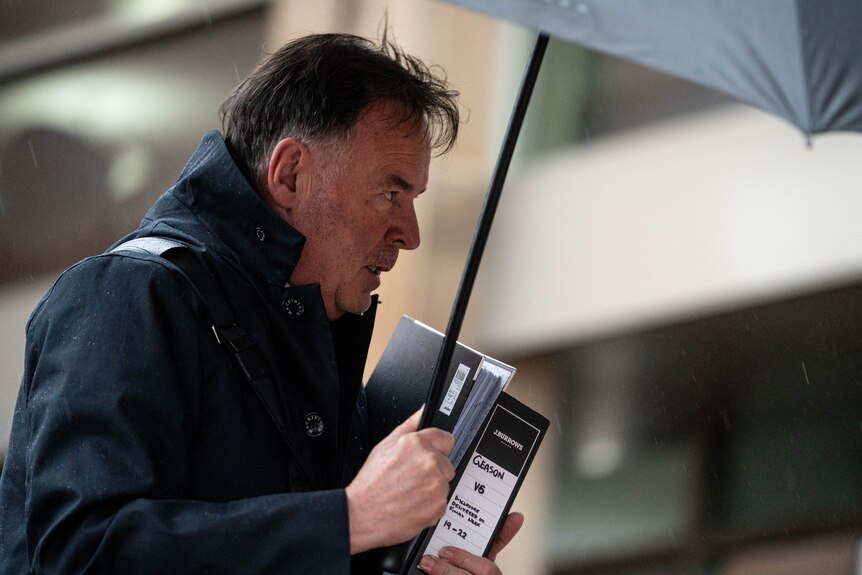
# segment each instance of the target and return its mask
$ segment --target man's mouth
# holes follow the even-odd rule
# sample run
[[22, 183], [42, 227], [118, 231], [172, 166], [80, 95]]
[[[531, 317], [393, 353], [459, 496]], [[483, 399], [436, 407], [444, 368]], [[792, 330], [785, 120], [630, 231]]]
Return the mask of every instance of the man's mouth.
[[366, 269], [379, 278], [381, 273], [391, 271], [397, 261], [398, 255], [397, 250], [390, 252], [381, 252], [371, 259], [377, 260], [374, 264], [365, 265], [365, 269]]

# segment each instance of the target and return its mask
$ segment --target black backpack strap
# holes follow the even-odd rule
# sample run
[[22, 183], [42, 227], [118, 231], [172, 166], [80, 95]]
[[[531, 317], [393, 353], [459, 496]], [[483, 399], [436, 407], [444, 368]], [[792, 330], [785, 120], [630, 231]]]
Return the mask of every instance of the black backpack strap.
[[[126, 251], [152, 254], [163, 258], [175, 264], [183, 273], [199, 293], [212, 319], [212, 331], [218, 343], [230, 354], [243, 377], [252, 387], [261, 400], [281, 435], [296, 454], [299, 446], [295, 446], [280, 412], [272, 407], [279, 403], [273, 396], [270, 367], [257, 344], [241, 325], [236, 324], [234, 311], [227, 301], [219, 284], [209, 271], [204, 261], [187, 245], [178, 241], [161, 237], [143, 237], [127, 241], [112, 249], [111, 253]], [[303, 475], [299, 468], [294, 468], [296, 461], [292, 459], [290, 467], [291, 483], [296, 486], [308, 485], [308, 471]]]
[[237, 325], [232, 308], [227, 302], [220, 287], [214, 278], [204, 266], [203, 262], [189, 249], [172, 249], [161, 255], [175, 264], [187, 277], [198, 291], [206, 305], [213, 321], [212, 330], [217, 341], [231, 354], [245, 379], [251, 383], [260, 378], [269, 377], [271, 371], [258, 346], [241, 325]]
[[269, 368], [257, 346], [243, 328], [236, 323], [233, 311], [223, 295], [221, 288], [202, 262], [187, 245], [171, 239], [159, 237], [144, 237], [128, 241], [111, 250], [111, 253], [126, 251], [145, 253], [160, 256], [173, 263], [182, 271], [199, 293], [204, 302], [213, 322], [212, 329], [218, 343], [226, 348], [235, 359], [244, 377], [250, 382], [269, 373]]

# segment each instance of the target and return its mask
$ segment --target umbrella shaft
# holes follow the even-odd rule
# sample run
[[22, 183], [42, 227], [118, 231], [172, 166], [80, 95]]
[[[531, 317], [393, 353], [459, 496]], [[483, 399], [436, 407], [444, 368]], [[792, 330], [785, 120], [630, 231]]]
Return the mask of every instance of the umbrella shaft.
[[419, 426], [420, 429], [430, 426], [442, 396], [448, 369], [460, 331], [474, 283], [500, 198], [520, 131], [548, 43], [548, 34], [540, 33], [537, 39], [512, 114], [485, 201], [464, 270], [441, 349], [436, 363], [431, 386], [426, 398], [425, 407]]
[[[440, 350], [419, 427], [423, 429], [430, 426], [443, 394], [444, 379], [449, 367], [475, 279], [499, 200], [527, 108], [548, 42], [547, 34], [539, 34], [525, 74], [489, 188], [467, 260], [442, 346]], [[380, 554], [379, 563], [382, 572], [401, 572], [414, 563], [419, 544], [410, 549], [409, 542], [384, 549]], [[420, 536], [420, 540], [425, 537], [426, 530]]]

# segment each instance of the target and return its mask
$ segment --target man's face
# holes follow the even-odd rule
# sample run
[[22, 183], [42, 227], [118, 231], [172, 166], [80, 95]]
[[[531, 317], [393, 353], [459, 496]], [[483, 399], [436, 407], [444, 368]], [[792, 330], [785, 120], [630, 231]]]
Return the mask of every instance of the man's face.
[[427, 185], [430, 154], [427, 135], [411, 121], [397, 122], [402, 115], [400, 109], [391, 104], [374, 104], [359, 120], [339, 153], [327, 153], [326, 146], [317, 146], [309, 152], [313, 161], [309, 177], [297, 181], [298, 202], [291, 210], [289, 222], [306, 237], [306, 243], [299, 262], [289, 280], [292, 285], [319, 283], [328, 318], [332, 321], [346, 312], [363, 313], [370, 305], [370, 293], [380, 286], [380, 274], [393, 268], [400, 249], [415, 249], [421, 243], [413, 202]]

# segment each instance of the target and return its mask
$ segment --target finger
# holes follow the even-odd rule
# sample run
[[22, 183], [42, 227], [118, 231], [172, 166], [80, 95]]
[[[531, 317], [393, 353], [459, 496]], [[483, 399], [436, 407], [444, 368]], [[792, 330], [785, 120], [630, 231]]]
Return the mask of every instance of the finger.
[[448, 457], [454, 447], [454, 439], [451, 434], [438, 428], [432, 427], [417, 431], [417, 434], [428, 447]]
[[416, 431], [418, 427], [424, 408], [424, 404], [423, 406], [398, 426], [390, 433], [389, 438], [396, 439], [402, 436]]
[[524, 522], [524, 515], [518, 512], [513, 512], [508, 515], [490, 550], [489, 557], [492, 561], [496, 559], [497, 554], [511, 541], [521, 528]]
[[447, 484], [450, 484], [455, 477], [456, 471], [450, 460], [445, 456], [437, 453], [435, 462], [441, 476]]
[[464, 550], [453, 547], [442, 547], [439, 552], [439, 558], [428, 556], [422, 557], [421, 567], [423, 561], [430, 568], [425, 572], [431, 575], [500, 575], [501, 572], [495, 563], [489, 559], [474, 555]]
[[429, 555], [424, 555], [421, 559], [418, 565], [421, 570], [428, 575], [471, 575], [469, 572], [455, 566], [440, 558]]

